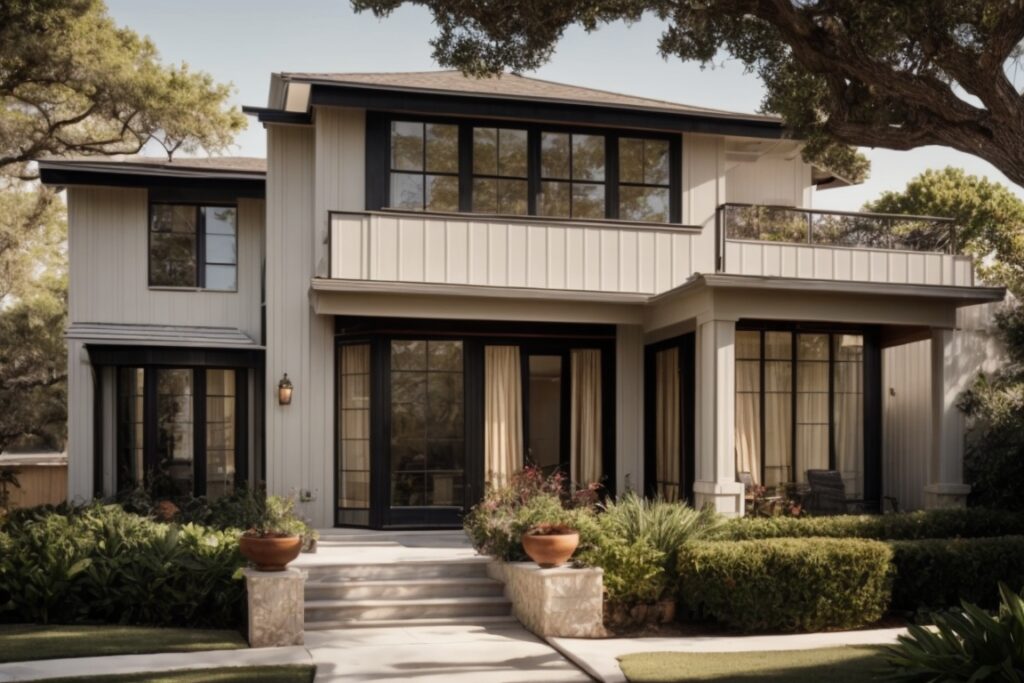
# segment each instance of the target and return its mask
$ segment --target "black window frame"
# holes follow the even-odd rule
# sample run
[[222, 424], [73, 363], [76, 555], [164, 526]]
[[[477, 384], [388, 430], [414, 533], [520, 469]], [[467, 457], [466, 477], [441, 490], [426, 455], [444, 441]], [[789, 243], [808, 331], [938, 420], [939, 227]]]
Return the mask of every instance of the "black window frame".
[[[474, 204], [475, 199], [473, 185], [476, 180], [493, 180], [497, 182], [499, 189], [501, 181], [525, 181], [527, 185], [527, 212], [523, 214], [503, 214], [499, 211], [496, 215], [525, 216], [530, 216], [534, 214], [535, 198], [532, 188], [531, 175], [531, 158], [532, 154], [530, 132], [528, 127], [520, 124], [496, 121], [491, 125], [469, 125], [466, 134], [470, 148], [465, 156], [466, 161], [470, 164], [468, 189], [460, 183], [460, 212], [463, 205], [462, 194], [468, 191], [469, 196], [465, 204], [469, 207], [467, 212], [486, 215], [490, 212], [475, 211]], [[500, 162], [501, 130], [513, 130], [527, 132], [527, 148], [526, 175], [521, 176], [502, 174]], [[496, 174], [477, 173], [474, 168], [475, 163], [474, 152], [475, 143], [474, 132], [478, 129], [494, 129], [496, 133]], [[495, 197], [500, 208], [500, 194]], [[460, 128], [460, 146], [462, 143], [462, 132]], [[460, 169], [462, 160], [462, 152], [460, 148]]]
[[761, 433], [759, 458], [761, 482], [765, 478], [767, 440], [764, 436], [766, 428], [766, 416], [765, 363], [773, 359], [765, 359], [766, 332], [788, 332], [792, 334], [789, 360], [791, 364], [790, 389], [791, 410], [789, 427], [791, 435], [790, 452], [790, 470], [793, 478], [799, 478], [797, 467], [798, 340], [798, 335], [824, 335], [828, 337], [828, 361], [811, 361], [828, 363], [828, 469], [836, 469], [835, 429], [836, 423], [834, 410], [835, 392], [835, 358], [833, 342], [835, 336], [845, 334], [860, 335], [863, 339], [862, 379], [864, 452], [863, 457], [864, 489], [860, 498], [880, 506], [882, 497], [881, 476], [881, 351], [878, 328], [870, 325], [818, 324], [742, 320], [736, 323], [736, 332], [758, 332], [760, 349], [759, 370], [759, 428]]
[[[392, 121], [452, 124], [459, 127], [459, 214], [466, 214], [467, 219], [477, 216], [494, 216], [512, 220], [533, 219], [556, 221], [593, 222], [605, 220], [625, 222], [632, 226], [643, 226], [654, 229], [664, 226], [672, 227], [682, 225], [682, 134], [659, 130], [625, 129], [580, 125], [549, 124], [534, 121], [423, 115], [419, 116], [369, 110], [366, 115], [365, 180], [366, 209], [370, 211], [409, 211], [390, 207], [391, 140], [390, 133]], [[540, 148], [542, 132], [569, 133], [605, 136], [605, 210], [603, 219], [545, 216], [537, 215], [541, 183]], [[526, 129], [528, 137], [528, 213], [524, 215], [476, 213], [472, 211], [472, 131], [476, 127]], [[667, 140], [670, 147], [669, 181], [670, 185], [669, 221], [665, 223], [649, 221], [623, 220], [619, 218], [619, 137]], [[421, 211], [427, 216], [433, 212]]]
[[[619, 177], [616, 190], [618, 194], [617, 201], [617, 212], [621, 216], [621, 188], [625, 187], [647, 189], [667, 189], [669, 197], [669, 215], [672, 216], [672, 204], [674, 193], [672, 168], [674, 155], [671, 142], [669, 140], [669, 172], [666, 184], [626, 181], [621, 179], [621, 146], [623, 140], [637, 140], [643, 143], [656, 140], [660, 140], [664, 138], [652, 137], [642, 134], [623, 133], [619, 135], [616, 144], [616, 152], [618, 168], [615, 170]], [[662, 223], [661, 221], [645, 221], [641, 219], [627, 219], [646, 222], [656, 225]], [[642, 155], [646, 158], [646, 144]]]
[[[163, 290], [202, 291], [224, 293], [237, 293], [239, 289], [239, 265], [238, 261], [239, 247], [239, 211], [237, 202], [166, 200], [151, 199], [148, 203], [147, 218], [147, 284], [150, 289]], [[195, 242], [196, 268], [195, 285], [166, 285], [153, 283], [152, 258], [152, 247], [154, 211], [154, 206], [185, 206], [194, 208], [196, 221]], [[236, 258], [234, 264], [206, 261], [206, 223], [204, 209], [232, 209], [235, 213], [235, 229], [234, 233]], [[208, 288], [206, 282], [206, 269], [207, 265], [220, 266], [232, 265], [235, 269], [235, 285], [233, 289]]]
[[[431, 124], [444, 125], [454, 125], [450, 122], [444, 121], [426, 120], [415, 117], [392, 117], [388, 123], [388, 147], [387, 164], [388, 168], [386, 185], [388, 189], [388, 203], [390, 204], [390, 196], [391, 178], [393, 174], [417, 175], [421, 177], [422, 183], [422, 209], [409, 209], [398, 207], [387, 207], [395, 210], [428, 212], [427, 205], [428, 198], [427, 181], [427, 176], [437, 176], [455, 178], [458, 187], [460, 211], [463, 191], [462, 184], [464, 161], [462, 150], [464, 144], [462, 137], [463, 133], [460, 126], [456, 125], [456, 132], [458, 148], [456, 154], [457, 171], [453, 172], [449, 171], [432, 171], [428, 169], [427, 125]], [[404, 123], [419, 124], [423, 126], [421, 167], [419, 170], [399, 169], [394, 167], [391, 151], [391, 128], [394, 123]]]
[[234, 487], [239, 488], [248, 480], [248, 368], [228, 365], [213, 365], [185, 366], [173, 364], [129, 364], [114, 366], [115, 411], [114, 449], [115, 455], [113, 484], [116, 493], [120, 493], [137, 485], [136, 481], [126, 481], [122, 473], [121, 460], [125, 447], [121, 442], [121, 406], [122, 398], [120, 376], [121, 370], [143, 370], [142, 412], [143, 464], [142, 485], [150, 485], [149, 475], [160, 465], [157, 440], [158, 428], [157, 372], [164, 370], [187, 370], [191, 371], [193, 452], [192, 457], [192, 495], [197, 497], [207, 494], [207, 370], [233, 371], [235, 375], [235, 418], [234, 422], [235, 438], [234, 454], [235, 458]]

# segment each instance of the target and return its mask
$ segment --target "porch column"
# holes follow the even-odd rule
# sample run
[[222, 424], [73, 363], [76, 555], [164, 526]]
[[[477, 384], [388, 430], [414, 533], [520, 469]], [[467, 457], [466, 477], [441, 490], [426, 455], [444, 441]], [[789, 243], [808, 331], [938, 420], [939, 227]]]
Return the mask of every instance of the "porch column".
[[925, 490], [925, 508], [963, 507], [971, 487], [963, 482], [964, 431], [963, 417], [956, 404], [961, 388], [960, 375], [955, 344], [955, 334], [953, 329], [933, 329], [931, 341], [931, 399], [932, 439]]
[[629, 490], [641, 492], [645, 491], [644, 472], [644, 438], [643, 434], [644, 394], [643, 386], [644, 376], [644, 340], [642, 327], [633, 325], [618, 325], [616, 329], [616, 445], [615, 454], [616, 460], [615, 473], [608, 473], [609, 477], [614, 474], [617, 494], [621, 495]]
[[698, 320], [696, 339], [696, 439], [697, 447], [694, 489], [694, 506], [700, 509], [709, 504], [717, 511], [729, 515], [743, 515], [744, 486], [736, 481], [735, 458], [735, 320]]

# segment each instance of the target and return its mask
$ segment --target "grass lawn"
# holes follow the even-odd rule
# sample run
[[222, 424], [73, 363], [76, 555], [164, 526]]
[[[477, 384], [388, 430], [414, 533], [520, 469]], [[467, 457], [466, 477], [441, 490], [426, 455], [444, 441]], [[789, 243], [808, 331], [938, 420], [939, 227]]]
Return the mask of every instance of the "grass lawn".
[[0, 625], [0, 663], [78, 657], [241, 649], [249, 647], [244, 638], [237, 631], [163, 628], [109, 625]]
[[865, 647], [836, 647], [794, 651], [723, 653], [678, 653], [660, 652], [631, 654], [620, 658], [620, 666], [630, 683], [664, 683], [702, 681], [714, 681], [718, 683], [761, 681], [776, 683], [803, 681], [827, 681], [831, 683], [859, 683], [873, 680], [877, 672], [884, 667], [883, 647]]
[[290, 665], [286, 666], [260, 666], [205, 669], [159, 673], [146, 673], [111, 676], [91, 676], [40, 680], [38, 683], [86, 683], [90, 682], [131, 683], [312, 683], [315, 673], [315, 667], [306, 665]]

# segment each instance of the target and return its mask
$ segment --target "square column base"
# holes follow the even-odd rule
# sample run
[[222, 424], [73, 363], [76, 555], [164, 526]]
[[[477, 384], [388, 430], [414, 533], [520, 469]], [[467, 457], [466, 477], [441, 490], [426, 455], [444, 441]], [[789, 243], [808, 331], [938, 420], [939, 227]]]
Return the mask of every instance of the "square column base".
[[303, 570], [291, 568], [281, 572], [263, 572], [248, 568], [244, 570], [247, 593], [248, 642], [252, 648], [302, 645], [304, 641], [304, 585], [306, 574]]
[[744, 515], [745, 493], [744, 485], [740, 482], [716, 482], [694, 481], [694, 507], [699, 510], [709, 506], [717, 512], [727, 516], [740, 516]]
[[937, 483], [924, 486], [925, 496], [925, 509], [962, 508], [966, 507], [967, 497], [971, 490], [970, 485], [964, 484]]

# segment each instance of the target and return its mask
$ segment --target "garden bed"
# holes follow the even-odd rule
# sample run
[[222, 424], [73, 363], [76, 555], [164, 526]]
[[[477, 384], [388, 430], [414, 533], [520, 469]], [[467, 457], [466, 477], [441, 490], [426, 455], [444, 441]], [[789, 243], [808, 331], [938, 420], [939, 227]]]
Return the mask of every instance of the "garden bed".
[[117, 675], [90, 676], [41, 679], [36, 683], [273, 683], [312, 683], [315, 677], [315, 667], [308, 665], [284, 665], [280, 666], [250, 666], [137, 673]]

